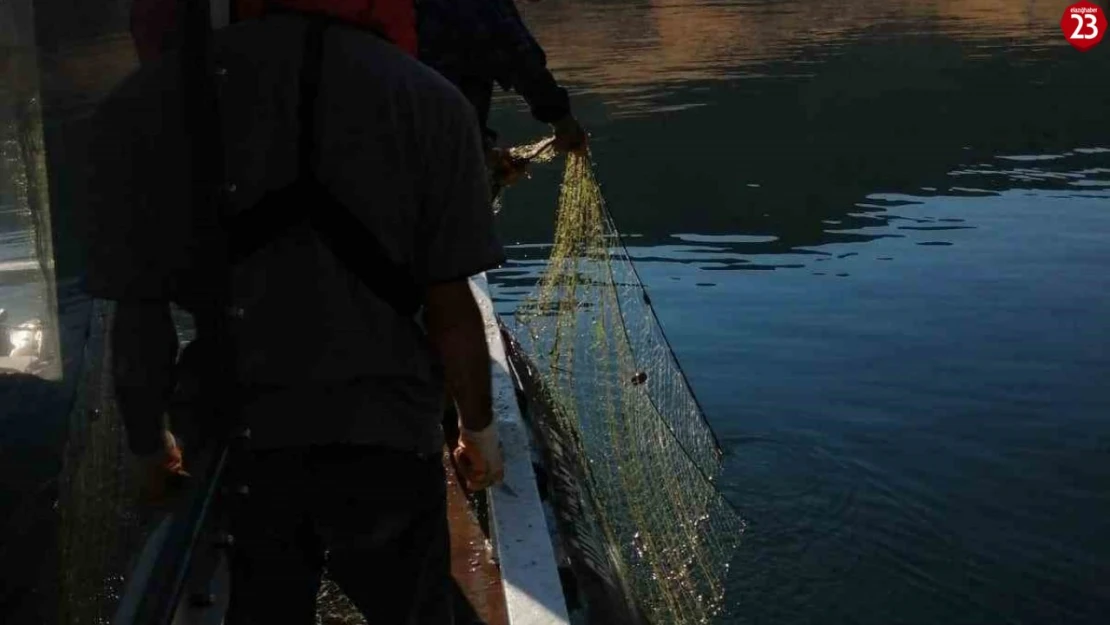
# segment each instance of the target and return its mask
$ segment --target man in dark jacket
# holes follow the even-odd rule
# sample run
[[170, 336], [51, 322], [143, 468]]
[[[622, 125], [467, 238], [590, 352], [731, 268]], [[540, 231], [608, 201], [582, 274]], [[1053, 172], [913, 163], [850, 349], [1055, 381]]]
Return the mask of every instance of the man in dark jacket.
[[496, 146], [497, 134], [487, 126], [494, 83], [515, 91], [528, 103], [534, 119], [553, 126], [556, 136], [556, 147], [562, 151], [584, 149], [587, 136], [572, 113], [567, 91], [559, 85], [548, 68], [545, 53], [529, 31], [512, 0], [416, 0], [419, 59], [434, 68], [459, 88], [475, 108], [482, 128], [487, 152]]

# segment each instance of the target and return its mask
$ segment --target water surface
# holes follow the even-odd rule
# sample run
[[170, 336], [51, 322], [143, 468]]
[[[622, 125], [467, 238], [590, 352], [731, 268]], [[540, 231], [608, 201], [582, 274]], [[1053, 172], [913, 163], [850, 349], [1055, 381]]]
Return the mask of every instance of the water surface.
[[[730, 581], [731, 623], [808, 623], [1105, 623], [1110, 613], [1110, 324], [1110, 105], [1110, 61], [1110, 46], [1079, 54], [1065, 43], [1058, 25], [1067, 2], [859, 0], [842, 2], [543, 0], [522, 7], [591, 132], [601, 182], [669, 337], [727, 452], [722, 487], [750, 524]], [[494, 279], [502, 311], [510, 312], [535, 277], [550, 239], [557, 173], [545, 170], [509, 194], [500, 218], [512, 261]], [[511, 141], [542, 133], [511, 97], [503, 100], [493, 122]]]

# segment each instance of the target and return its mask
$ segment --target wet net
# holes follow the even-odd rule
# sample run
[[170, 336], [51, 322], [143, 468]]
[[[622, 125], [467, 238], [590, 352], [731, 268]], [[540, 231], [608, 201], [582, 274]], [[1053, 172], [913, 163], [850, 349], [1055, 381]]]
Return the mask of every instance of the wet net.
[[[595, 559], [603, 559], [636, 620], [659, 624], [709, 623], [724, 610], [727, 573], [745, 524], [712, 483], [722, 463], [719, 447], [668, 343], [633, 264], [608, 211], [588, 156], [570, 155], [567, 162], [560, 194], [552, 252], [536, 290], [518, 309], [512, 326], [514, 367], [531, 378], [531, 394], [543, 405], [546, 424], [540, 424], [548, 451], [559, 448], [554, 464], [573, 464], [552, 470], [573, 475], [579, 484], [564, 492], [560, 506], [572, 508], [578, 527], [589, 526], [597, 542], [590, 550]], [[553, 151], [538, 144], [517, 150], [534, 161], [551, 160]]]
[[154, 514], [139, 504], [139, 486], [127, 446], [123, 423], [113, 400], [109, 350], [111, 307], [107, 302], [97, 302], [93, 307], [89, 340], [85, 347], [86, 364], [78, 383], [77, 402], [71, 414], [63, 463], [58, 482], [58, 623], [101, 625], [110, 623], [125, 587], [128, 574], [152, 526]]

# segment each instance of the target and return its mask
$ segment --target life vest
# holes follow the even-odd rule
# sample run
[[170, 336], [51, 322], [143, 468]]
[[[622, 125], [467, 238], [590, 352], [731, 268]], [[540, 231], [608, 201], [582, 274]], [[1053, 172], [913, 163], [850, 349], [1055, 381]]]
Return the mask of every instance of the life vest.
[[[268, 4], [305, 12], [326, 14], [352, 24], [373, 30], [411, 55], [417, 56], [417, 30], [414, 0], [214, 0], [218, 2], [231, 2], [233, 21], [262, 17]], [[156, 59], [173, 46], [180, 24], [180, 0], [133, 0], [130, 23], [131, 33], [141, 62], [148, 62]]]
[[179, 27], [179, 13], [178, 0], [133, 0], [130, 15], [130, 26], [131, 34], [140, 62], [147, 63], [157, 59], [174, 44], [175, 35]]

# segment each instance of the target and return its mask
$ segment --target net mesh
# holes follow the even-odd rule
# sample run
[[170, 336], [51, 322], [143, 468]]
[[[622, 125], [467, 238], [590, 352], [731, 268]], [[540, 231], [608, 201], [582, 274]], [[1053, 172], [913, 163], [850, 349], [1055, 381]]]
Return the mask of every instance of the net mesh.
[[94, 307], [88, 343], [85, 347], [86, 365], [81, 373], [76, 405], [71, 414], [64, 460], [58, 483], [58, 584], [58, 623], [102, 625], [110, 623], [125, 585], [127, 575], [152, 526], [153, 514], [139, 505], [138, 484], [128, 450], [122, 421], [113, 401], [109, 350], [111, 305], [98, 301]]
[[[586, 506], [604, 535], [611, 564], [644, 619], [657, 624], [710, 623], [723, 609], [726, 574], [745, 525], [712, 483], [722, 463], [719, 448], [655, 316], [648, 297], [609, 214], [589, 158], [573, 154], [568, 157], [559, 200], [554, 240], [550, 259], [535, 291], [517, 310], [513, 332], [545, 391], [548, 417], [559, 420], [559, 428], [573, 433], [578, 474], [585, 477]], [[534, 161], [550, 160], [554, 155], [548, 146], [533, 156]], [[537, 144], [519, 149], [518, 155], [536, 151]]]

